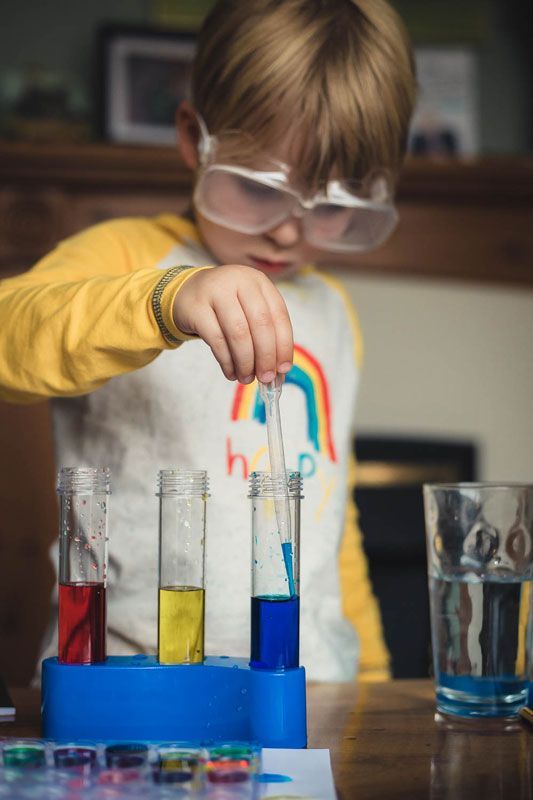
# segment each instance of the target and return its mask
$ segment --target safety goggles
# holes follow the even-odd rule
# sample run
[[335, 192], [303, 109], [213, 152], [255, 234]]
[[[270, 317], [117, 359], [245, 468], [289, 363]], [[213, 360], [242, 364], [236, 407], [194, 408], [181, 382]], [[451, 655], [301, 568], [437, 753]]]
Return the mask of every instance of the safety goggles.
[[310, 197], [295, 187], [291, 180], [291, 170], [289, 166], [261, 152], [246, 134], [231, 131], [215, 136], [210, 134], [199, 116], [200, 134], [199, 150], [200, 167], [193, 198], [195, 206], [201, 214], [214, 223], [241, 233], [255, 235], [274, 229], [289, 218], [300, 218], [304, 239], [317, 248], [337, 252], [364, 252], [379, 246], [390, 234], [397, 224], [398, 216], [392, 200], [392, 183], [385, 172], [373, 172], [362, 181], [336, 179], [328, 182], [324, 190]]

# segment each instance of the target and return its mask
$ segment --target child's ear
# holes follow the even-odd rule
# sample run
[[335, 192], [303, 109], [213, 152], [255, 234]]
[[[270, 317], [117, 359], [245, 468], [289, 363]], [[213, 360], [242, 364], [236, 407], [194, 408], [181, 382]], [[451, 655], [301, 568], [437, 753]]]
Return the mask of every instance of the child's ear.
[[178, 146], [183, 160], [186, 166], [195, 171], [199, 164], [198, 150], [199, 130], [196, 114], [193, 107], [189, 101], [182, 101], [177, 110], [176, 115], [176, 126]]

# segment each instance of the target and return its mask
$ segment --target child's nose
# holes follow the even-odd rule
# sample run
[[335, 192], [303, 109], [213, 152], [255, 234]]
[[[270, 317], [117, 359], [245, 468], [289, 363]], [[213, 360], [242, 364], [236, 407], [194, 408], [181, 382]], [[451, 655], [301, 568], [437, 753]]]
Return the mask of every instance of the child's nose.
[[291, 217], [284, 221], [274, 228], [270, 229], [265, 235], [280, 247], [290, 247], [295, 245], [301, 240], [302, 234], [301, 221], [295, 217]]

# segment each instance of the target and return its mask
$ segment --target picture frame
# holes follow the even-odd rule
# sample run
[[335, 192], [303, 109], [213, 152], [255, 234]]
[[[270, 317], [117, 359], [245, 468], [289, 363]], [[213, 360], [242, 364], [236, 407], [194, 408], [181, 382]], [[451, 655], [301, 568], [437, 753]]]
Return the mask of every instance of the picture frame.
[[124, 27], [107, 24], [98, 31], [98, 63], [98, 137], [111, 142], [120, 143], [171, 146], [176, 144], [175, 111], [182, 100], [189, 97], [192, 74], [192, 66], [196, 50], [196, 35], [191, 32], [177, 32], [152, 28]]
[[411, 121], [408, 148], [410, 153], [415, 156], [473, 157], [479, 154], [480, 146], [479, 115], [479, 59], [476, 50], [467, 46], [425, 46], [415, 48], [415, 55], [419, 92], [416, 107]]

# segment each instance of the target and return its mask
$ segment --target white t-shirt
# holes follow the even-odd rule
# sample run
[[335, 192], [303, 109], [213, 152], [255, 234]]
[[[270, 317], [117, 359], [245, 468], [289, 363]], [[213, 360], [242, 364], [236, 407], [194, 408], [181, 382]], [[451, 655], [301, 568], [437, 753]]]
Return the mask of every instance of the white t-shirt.
[[[247, 477], [251, 470], [268, 469], [267, 439], [256, 383], [246, 387], [226, 380], [206, 343], [192, 339], [175, 350], [163, 351], [150, 365], [114, 379], [87, 396], [52, 400], [57, 466], [109, 466], [111, 471], [112, 496], [109, 503], [108, 654], [155, 653], [157, 642], [158, 518], [156, 491], [157, 471], [168, 466], [208, 470], [211, 495], [207, 504], [205, 653], [248, 657], [250, 648], [250, 567], [251, 535]], [[329, 681], [351, 680], [356, 672], [358, 649], [357, 633], [342, 613], [337, 554], [343, 533], [347, 495], [348, 460], [352, 444], [352, 424], [358, 380], [353, 321], [347, 301], [331, 279], [308, 267], [289, 280], [278, 284], [292, 320], [295, 340], [295, 363], [282, 390], [281, 409], [287, 467], [301, 471], [303, 478], [300, 563], [301, 615], [300, 657], [310, 679]], [[193, 240], [177, 244], [156, 266], [162, 269], [183, 264], [198, 266], [214, 263], [212, 257]], [[51, 624], [43, 657], [57, 654], [56, 619]], [[57, 566], [57, 543], [50, 554]]]

